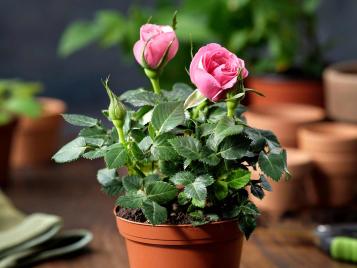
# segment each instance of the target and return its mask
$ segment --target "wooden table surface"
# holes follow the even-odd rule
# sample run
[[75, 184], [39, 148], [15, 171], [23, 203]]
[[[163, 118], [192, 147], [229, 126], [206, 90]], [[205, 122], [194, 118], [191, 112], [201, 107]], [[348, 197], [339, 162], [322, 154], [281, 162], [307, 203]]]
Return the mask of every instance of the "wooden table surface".
[[[118, 235], [112, 211], [114, 202], [100, 191], [96, 179], [96, 170], [103, 166], [102, 162], [96, 162], [80, 161], [80, 162], [63, 165], [52, 165], [46, 168], [17, 170], [13, 171], [11, 184], [6, 191], [17, 207], [28, 213], [37, 212], [53, 213], [64, 218], [64, 228], [87, 228], [93, 232], [94, 238], [89, 251], [79, 256], [58, 260], [53, 260], [37, 266], [41, 268], [128, 268], [128, 262], [123, 239]], [[357, 266], [333, 261], [316, 247], [306, 234], [310, 232], [312, 225], [305, 226], [296, 220], [276, 224], [275, 227], [259, 227], [248, 242], [244, 242], [241, 265], [242, 268], [264, 268], [277, 267], [282, 268], [321, 267], [325, 268], [336, 267], [346, 268]]]

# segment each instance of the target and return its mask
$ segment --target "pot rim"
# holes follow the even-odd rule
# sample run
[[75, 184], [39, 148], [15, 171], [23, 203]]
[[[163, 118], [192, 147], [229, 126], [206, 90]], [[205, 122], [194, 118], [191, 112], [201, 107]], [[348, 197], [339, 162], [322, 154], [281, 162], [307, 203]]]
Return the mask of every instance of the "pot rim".
[[155, 225], [148, 223], [137, 222], [133, 221], [117, 216], [116, 212], [118, 207], [120, 206], [115, 206], [113, 211], [114, 215], [116, 218], [131, 224], [139, 225], [143, 226], [154, 227], [163, 227], [168, 228], [166, 227], [175, 228], [198, 228], [202, 226], [213, 225], [231, 222], [238, 222], [238, 218], [223, 220], [213, 222], [209, 222], [209, 223], [197, 226], [193, 226], [192, 224], [161, 224]]
[[[323, 109], [316, 106], [310, 105], [290, 103], [276, 103], [278, 104], [266, 105], [249, 105], [246, 114], [253, 116], [258, 116], [262, 118], [273, 118], [280, 121], [292, 123], [299, 123], [314, 122], [322, 120], [326, 117], [326, 113]], [[307, 115], [306, 117], [296, 116], [297, 115], [291, 116], [294, 111], [303, 111]], [[289, 114], [284, 113], [284, 110], [290, 110]], [[277, 113], [274, 111], [282, 111]]]
[[41, 113], [39, 117], [34, 119], [53, 117], [51, 116], [54, 116], [59, 115], [63, 113], [67, 110], [67, 106], [65, 102], [62, 100], [57, 98], [47, 97], [38, 97], [37, 99], [41, 104], [42, 105], [42, 109]]
[[353, 124], [344, 123], [338, 122], [323, 122], [321, 123], [316, 123], [307, 125], [302, 127], [299, 131], [304, 137], [308, 136], [309, 137], [318, 138], [319, 140], [340, 141], [344, 142], [357, 141], [357, 125]]

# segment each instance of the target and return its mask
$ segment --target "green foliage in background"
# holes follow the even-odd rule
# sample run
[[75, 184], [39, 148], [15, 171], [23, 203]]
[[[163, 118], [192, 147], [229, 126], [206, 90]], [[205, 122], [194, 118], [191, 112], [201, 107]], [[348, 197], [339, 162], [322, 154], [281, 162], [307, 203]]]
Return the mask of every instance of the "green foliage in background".
[[320, 0], [207, 0], [203, 1], [191, 0], [182, 0], [179, 4], [174, 6], [171, 1], [160, 0], [152, 9], [135, 5], [130, 8], [127, 15], [115, 10], [103, 10], [96, 12], [94, 20], [82, 20], [72, 23], [63, 33], [59, 46], [59, 54], [64, 57], [68, 56], [91, 44], [97, 44], [104, 49], [119, 45], [127, 54], [131, 54], [133, 45], [139, 38], [138, 33], [140, 26], [150, 18], [152, 23], [164, 24], [169, 21], [175, 9], [179, 10], [178, 17], [178, 23], [176, 32], [180, 42], [180, 50], [173, 63], [165, 69], [164, 85], [166, 86], [174, 81], [187, 81], [184, 68], [178, 70], [176, 66], [189, 66], [190, 58], [190, 47], [191, 39], [198, 47], [209, 42], [218, 42], [245, 60], [248, 64], [248, 69], [254, 74], [279, 73], [292, 72], [311, 77], [320, 77], [323, 66], [322, 50], [317, 41], [316, 32], [316, 9]]
[[25, 116], [32, 117], [36, 117], [40, 115], [41, 109], [41, 104], [33, 97], [42, 90], [42, 84], [37, 82], [27, 82], [15, 79], [2, 79], [0, 82], [0, 125], [4, 125], [10, 121], [15, 117], [20, 115]]

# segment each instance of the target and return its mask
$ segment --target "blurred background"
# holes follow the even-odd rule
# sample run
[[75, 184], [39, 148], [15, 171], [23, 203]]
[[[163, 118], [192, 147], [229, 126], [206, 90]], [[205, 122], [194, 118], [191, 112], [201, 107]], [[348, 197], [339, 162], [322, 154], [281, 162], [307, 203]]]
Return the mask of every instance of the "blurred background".
[[[107, 104], [106, 96], [102, 91], [100, 80], [110, 74], [113, 87], [118, 91], [139, 87], [148, 83], [141, 74], [140, 69], [131, 56], [131, 46], [138, 36], [138, 28], [125, 21], [125, 17], [129, 17], [138, 26], [152, 15], [152, 22], [170, 22], [170, 17], [175, 9], [179, 9], [178, 22], [178, 30], [180, 34], [180, 39], [186, 43], [191, 32], [196, 49], [202, 42], [224, 42], [227, 46], [230, 41], [225, 41], [223, 37], [232, 37], [239, 29], [239, 25], [233, 30], [223, 30], [216, 26], [221, 24], [222, 18], [226, 14], [216, 14], [212, 19], [212, 12], [215, 8], [214, 3], [224, 2], [222, 12], [231, 13], [235, 16], [242, 3], [259, 1], [207, 1], [203, 4], [196, 1], [115, 1], [111, 0], [95, 1], [90, 0], [86, 1], [75, 0], [69, 1], [50, 1], [32, 0], [22, 2], [10, 0], [1, 0], [0, 5], [0, 78], [12, 78], [16, 77], [28, 80], [42, 81], [46, 87], [42, 95], [58, 97], [66, 101], [71, 112], [85, 112], [94, 113]], [[355, 32], [357, 5], [356, 1], [323, 0], [313, 13], [316, 17], [318, 42], [326, 47], [323, 57], [324, 63], [329, 63], [347, 59], [357, 58], [357, 37]], [[83, 30], [80, 34], [74, 34], [75, 41], [81, 49], [76, 50], [74, 45], [65, 54], [72, 53], [66, 57], [60, 57], [58, 52], [62, 34], [69, 25], [78, 19], [94, 23], [99, 13], [99, 9], [117, 13], [124, 19], [123, 23], [107, 15], [107, 26], [104, 21], [101, 26], [107, 33], [111, 26], [113, 33], [105, 44], [101, 44], [100, 35]], [[264, 6], [277, 5], [272, 7], [277, 14], [284, 11], [288, 6], [281, 1], [264, 1]], [[184, 70], [177, 70], [179, 78], [186, 77]], [[191, 29], [187, 29], [187, 24], [192, 20], [196, 22]], [[180, 50], [181, 55], [189, 59], [189, 53]], [[124, 34], [120, 35], [120, 31], [129, 31], [131, 36]], [[283, 25], [290, 22], [284, 22], [284, 18], [277, 18]], [[254, 29], [244, 25], [243, 29], [250, 31]], [[186, 27], [187, 32], [181, 32], [182, 27]], [[187, 10], [191, 13], [195, 13], [195, 17], [191, 17]], [[292, 15], [291, 20], [296, 20], [296, 15]], [[113, 29], [116, 26], [125, 30]], [[124, 42], [123, 48], [117, 45]], [[240, 55], [240, 49], [234, 49]], [[167, 19], [162, 18], [164, 12]], [[244, 11], [250, 9], [243, 7]]]
[[[173, 83], [179, 81], [190, 83], [185, 67], [189, 68], [191, 40], [194, 52], [204, 44], [214, 42], [220, 43], [246, 61], [249, 73], [244, 85], [264, 93], [265, 99], [253, 94], [243, 101], [249, 110], [245, 113], [248, 123], [254, 127], [274, 131], [288, 152], [288, 166], [294, 177], [288, 182], [272, 183], [274, 193], [267, 193], [263, 201], [259, 200], [259, 193], [252, 197], [263, 212], [257, 232], [243, 250], [242, 267], [353, 267], [352, 265], [335, 263], [313, 243], [312, 231], [319, 224], [351, 223], [343, 234], [350, 237], [350, 228], [356, 237], [357, 209], [357, 35], [357, 1], [319, 0], [176, 0], [119, 1], [41, 0], [0, 0], [0, 185], [16, 207], [28, 214], [38, 211], [57, 215], [64, 220], [66, 228], [87, 228], [94, 234], [93, 253], [78, 260], [75, 267], [128, 267], [123, 241], [116, 233], [112, 213], [113, 200], [101, 194], [95, 178], [97, 170], [103, 167], [103, 161], [81, 161], [59, 166], [51, 162], [51, 156], [70, 138], [76, 135], [77, 129], [63, 123], [60, 113], [79, 113], [101, 118], [101, 110], [107, 107], [108, 99], [100, 80], [110, 75], [110, 86], [118, 95], [124, 91], [150, 85], [132, 54], [132, 46], [139, 38], [139, 27], [150, 19], [151, 23], [170, 24], [174, 11], [178, 10], [177, 35], [181, 44], [178, 54], [167, 66], [160, 80], [164, 88], [170, 89]], [[0, 192], [0, 234], [16, 223], [23, 221], [25, 215], [13, 208]], [[68, 259], [42, 267], [68, 267]], [[120, 254], [113, 252], [114, 243], [120, 245]], [[254, 258], [263, 249], [264, 256]], [[8, 210], [14, 215], [9, 222]], [[52, 227], [56, 227], [61, 220], [57, 219]], [[0, 268], [2, 255], [0, 247]]]

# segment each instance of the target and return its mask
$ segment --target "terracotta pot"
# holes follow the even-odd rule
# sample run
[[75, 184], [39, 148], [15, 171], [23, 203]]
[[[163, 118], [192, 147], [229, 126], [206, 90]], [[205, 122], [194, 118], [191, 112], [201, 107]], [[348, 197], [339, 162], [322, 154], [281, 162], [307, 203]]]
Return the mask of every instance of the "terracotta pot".
[[323, 107], [324, 103], [323, 96], [323, 88], [321, 80], [294, 79], [282, 76], [261, 76], [259, 77], [250, 77], [247, 81], [246, 86], [257, 90], [261, 92], [265, 95], [265, 98], [254, 94], [249, 94], [249, 103], [253, 105], [268, 105], [278, 103], [292, 103], [312, 105], [316, 106]]
[[357, 123], [357, 114], [356, 110], [357, 104], [357, 61], [352, 61], [348, 62], [343, 62], [332, 65], [325, 70], [323, 74], [324, 84], [325, 88], [326, 102], [326, 106], [329, 117], [333, 119], [344, 121], [348, 121]]
[[298, 128], [309, 123], [320, 121], [324, 119], [325, 113], [323, 109], [315, 106], [294, 104], [277, 104], [273, 105], [255, 105], [249, 106], [248, 110], [245, 114], [248, 124], [255, 128], [271, 130], [276, 134], [283, 147], [297, 147], [297, 138], [296, 134]]
[[14, 138], [14, 144], [11, 157], [11, 166], [16, 168], [19, 167], [32, 167], [50, 163], [52, 155], [56, 152], [60, 144], [61, 129], [63, 121], [60, 114], [66, 110], [66, 106], [64, 102], [60, 100], [51, 98], [39, 98], [39, 100], [43, 106], [43, 111], [40, 117], [35, 119], [27, 118], [24, 117], [20, 119]]
[[[278, 182], [271, 180], [272, 192], [265, 192], [265, 197], [261, 200], [254, 197], [254, 201], [258, 207], [262, 210], [278, 216], [286, 212], [298, 210], [310, 204], [309, 203], [306, 197], [307, 190], [306, 186], [310, 178], [312, 167], [312, 162], [309, 155], [300, 150], [288, 148], [287, 153], [288, 168], [292, 175], [291, 180], [285, 180], [285, 176]], [[259, 178], [259, 172], [253, 171], [253, 177]]]
[[318, 205], [339, 206], [348, 204], [357, 196], [357, 189], [356, 185], [357, 179], [357, 125], [353, 125], [340, 123], [317, 123], [301, 128], [298, 133], [299, 147], [303, 150], [310, 154], [315, 166], [313, 177], [316, 202]]
[[117, 224], [120, 234], [124, 237], [126, 245], [131, 268], [201, 268], [214, 268], [218, 267], [233, 268], [239, 267], [243, 240], [243, 236], [239, 229], [237, 222], [233, 220], [213, 223], [197, 227], [189, 225], [159, 225], [153, 226], [148, 224], [129, 221], [119, 217], [116, 217]]
[[17, 121], [14, 120], [9, 123], [5, 125], [0, 126], [0, 187], [5, 187], [8, 183], [9, 169], [9, 165], [10, 151], [12, 143], [13, 137], [13, 133], [14, 133]]

